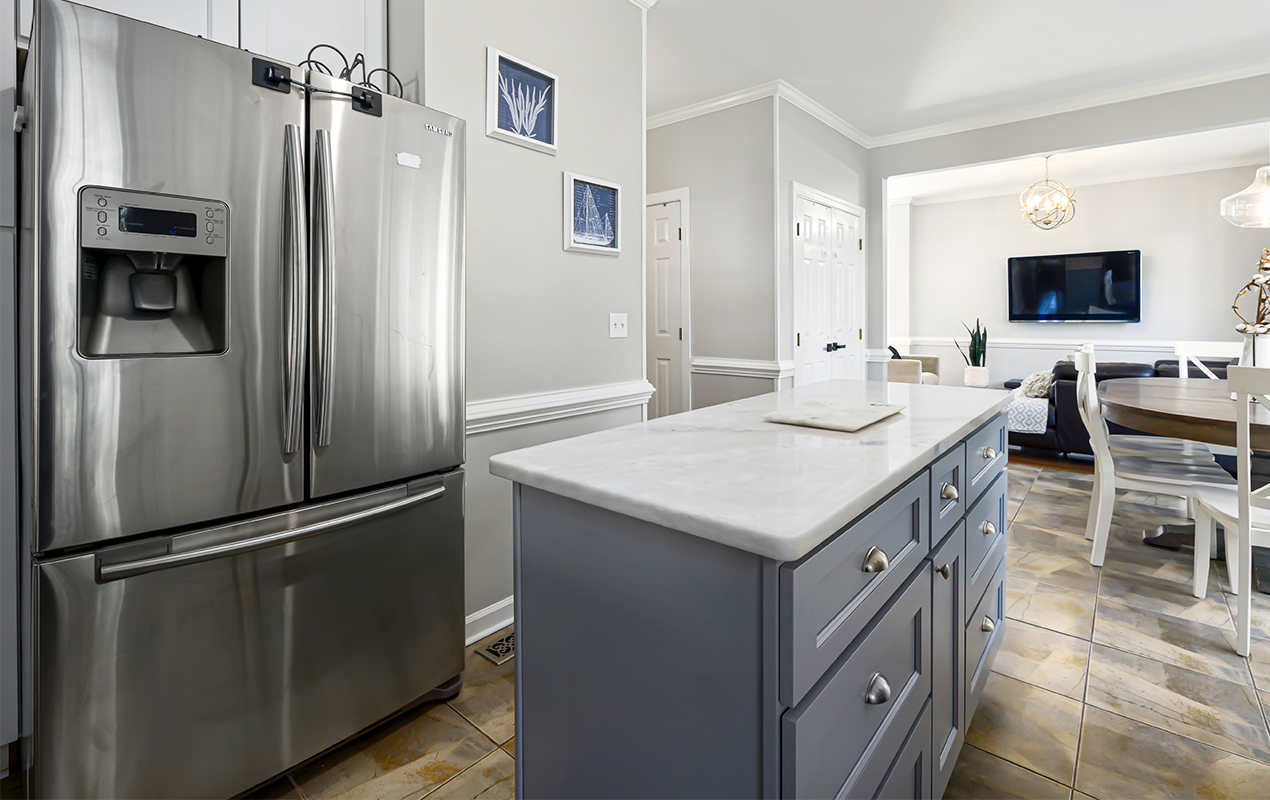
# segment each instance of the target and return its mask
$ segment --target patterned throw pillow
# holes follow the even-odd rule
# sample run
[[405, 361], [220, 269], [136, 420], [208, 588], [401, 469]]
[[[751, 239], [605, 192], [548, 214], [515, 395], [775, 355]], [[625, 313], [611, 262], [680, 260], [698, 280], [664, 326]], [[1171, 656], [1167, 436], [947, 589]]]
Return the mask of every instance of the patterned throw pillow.
[[1022, 382], [1020, 387], [1024, 396], [1039, 398], [1046, 398], [1049, 394], [1051, 383], [1051, 372], [1038, 372], [1029, 376]]

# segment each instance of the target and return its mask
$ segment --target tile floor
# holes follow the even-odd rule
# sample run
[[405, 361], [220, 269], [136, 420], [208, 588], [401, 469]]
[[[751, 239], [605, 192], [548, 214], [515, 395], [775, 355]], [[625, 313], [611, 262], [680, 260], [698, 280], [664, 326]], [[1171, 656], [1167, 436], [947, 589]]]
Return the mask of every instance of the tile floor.
[[[1213, 565], [1209, 596], [1200, 601], [1189, 594], [1190, 556], [1141, 546], [1140, 529], [1184, 516], [1180, 499], [1123, 492], [1117, 505], [1105, 567], [1090, 568], [1084, 530], [1091, 478], [1087, 475], [1017, 464], [1011, 466], [1007, 633], [945, 797], [950, 798], [1243, 798], [1270, 798], [1270, 596], [1254, 595], [1254, 645], [1251, 660], [1235, 656], [1225, 568]], [[424, 706], [255, 792], [260, 798], [380, 798], [387, 800], [430, 798], [511, 798], [514, 794], [513, 661], [498, 668], [475, 653], [468, 647], [464, 690], [455, 700]]]
[[1181, 499], [1120, 492], [1105, 564], [1101, 569], [1088, 565], [1089, 545], [1083, 536], [1092, 479], [1084, 474], [1011, 464], [1007, 633], [945, 798], [1264, 798], [1270, 795], [1270, 597], [1254, 594], [1254, 646], [1251, 660], [1235, 656], [1225, 565], [1213, 565], [1208, 596], [1201, 600], [1190, 595], [1191, 553], [1170, 553], [1140, 544], [1141, 529], [1185, 517]]

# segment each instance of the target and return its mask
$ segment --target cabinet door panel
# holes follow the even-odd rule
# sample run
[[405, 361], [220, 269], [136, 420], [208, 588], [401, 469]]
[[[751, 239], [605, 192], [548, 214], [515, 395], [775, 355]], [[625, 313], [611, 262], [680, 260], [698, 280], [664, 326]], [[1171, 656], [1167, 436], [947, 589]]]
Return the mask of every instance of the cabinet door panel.
[[[252, 52], [296, 65], [306, 59], [311, 48], [320, 43], [335, 46], [351, 61], [358, 52], [364, 55], [367, 70], [386, 67], [386, 0], [256, 0], [242, 5], [242, 47]], [[338, 75], [344, 64], [329, 50], [314, 52], [314, 58], [324, 63]], [[355, 72], [355, 82], [363, 79]]]
[[[170, 0], [75, 0], [80, 4], [106, 11], [233, 46], [239, 46], [239, 3], [235, 0], [185, 0], [181, 2]], [[19, 36], [24, 39], [30, 35], [35, 0], [20, 0]]]
[[966, 571], [965, 546], [966, 527], [962, 523], [931, 557], [934, 568], [932, 576], [932, 755], [934, 796], [941, 796], [949, 778], [964, 740], [965, 642], [964, 624]]

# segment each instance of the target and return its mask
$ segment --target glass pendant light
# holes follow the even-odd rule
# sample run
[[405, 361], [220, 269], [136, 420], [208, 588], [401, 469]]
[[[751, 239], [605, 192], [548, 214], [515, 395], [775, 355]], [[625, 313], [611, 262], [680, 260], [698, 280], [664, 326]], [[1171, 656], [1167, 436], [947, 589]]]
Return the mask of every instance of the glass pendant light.
[[1221, 216], [1234, 225], [1245, 228], [1270, 228], [1270, 165], [1258, 169], [1253, 183], [1240, 192], [1224, 198], [1220, 203]]

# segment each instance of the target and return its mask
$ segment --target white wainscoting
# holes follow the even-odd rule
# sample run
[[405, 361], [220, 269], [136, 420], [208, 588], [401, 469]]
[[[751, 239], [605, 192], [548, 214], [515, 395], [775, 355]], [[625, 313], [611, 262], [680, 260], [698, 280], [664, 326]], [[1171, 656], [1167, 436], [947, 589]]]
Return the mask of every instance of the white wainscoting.
[[794, 376], [794, 360], [773, 361], [704, 357], [695, 357], [690, 360], [692, 373], [701, 374], [756, 378], [777, 381]]
[[620, 408], [645, 405], [655, 390], [651, 383], [642, 379], [636, 381], [506, 398], [469, 402], [466, 408], [466, 433], [472, 435], [530, 424]]
[[[1094, 337], [1053, 339], [1026, 339], [1022, 338], [994, 339], [989, 334], [987, 363], [991, 376], [991, 385], [999, 387], [1007, 380], [1050, 369], [1056, 361], [1063, 360], [1082, 345], [1093, 344], [1099, 362], [1124, 362], [1152, 364], [1156, 361], [1174, 357], [1174, 342], [1155, 340], [1105, 340]], [[968, 349], [968, 340], [949, 337], [929, 337], [917, 336], [909, 339], [893, 338], [891, 343], [903, 354], [938, 355], [941, 359], [941, 384], [961, 386], [964, 364], [956, 345], [960, 344], [963, 350]]]

